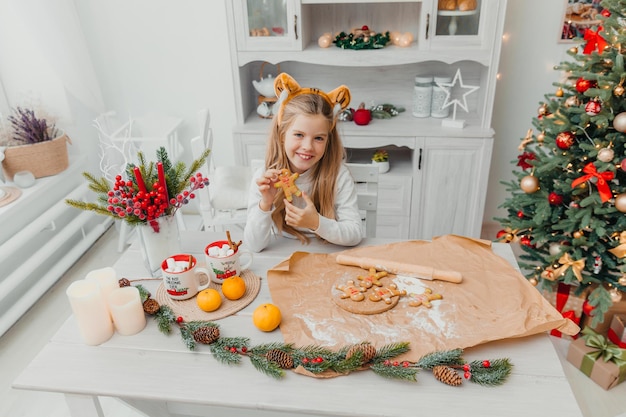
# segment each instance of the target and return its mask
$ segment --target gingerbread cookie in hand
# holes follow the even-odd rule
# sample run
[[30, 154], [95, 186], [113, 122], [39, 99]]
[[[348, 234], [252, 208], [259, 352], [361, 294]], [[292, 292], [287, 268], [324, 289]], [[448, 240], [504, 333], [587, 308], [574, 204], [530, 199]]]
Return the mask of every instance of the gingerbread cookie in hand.
[[292, 173], [287, 169], [282, 169], [277, 181], [274, 185], [275, 188], [282, 188], [286, 199], [291, 203], [293, 199], [293, 195], [299, 196], [303, 195], [302, 194], [301, 190], [296, 186], [295, 181], [299, 175], [298, 173]]

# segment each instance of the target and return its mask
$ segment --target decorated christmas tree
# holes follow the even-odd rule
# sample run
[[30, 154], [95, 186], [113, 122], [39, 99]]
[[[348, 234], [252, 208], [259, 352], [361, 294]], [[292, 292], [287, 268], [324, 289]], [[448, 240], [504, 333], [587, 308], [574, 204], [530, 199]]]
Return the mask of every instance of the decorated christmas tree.
[[602, 0], [601, 5], [603, 9], [598, 19], [601, 23], [586, 30], [583, 38], [576, 39], [577, 45], [567, 51], [572, 60], [560, 63], [555, 69], [563, 74], [561, 81], [554, 83], [555, 91], [545, 95], [529, 130], [519, 146], [520, 154], [516, 162], [515, 179], [504, 183], [511, 195], [502, 205], [508, 211], [508, 217], [497, 219], [504, 228], [497, 234], [500, 241], [518, 241], [524, 252], [520, 257], [520, 264], [527, 278], [541, 289], [551, 289], [556, 282], [571, 285], [577, 294], [588, 293], [587, 302], [591, 306], [592, 326], [601, 322], [613, 302], [619, 301], [626, 286], [626, 109], [624, 54], [626, 50], [626, 0]]

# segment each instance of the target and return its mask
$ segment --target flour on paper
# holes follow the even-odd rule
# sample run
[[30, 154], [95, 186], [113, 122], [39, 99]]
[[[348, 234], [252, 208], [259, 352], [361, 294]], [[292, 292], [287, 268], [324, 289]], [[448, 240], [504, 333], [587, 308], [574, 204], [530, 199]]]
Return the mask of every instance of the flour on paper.
[[[446, 304], [445, 294], [443, 299], [432, 301], [432, 308], [418, 307], [406, 307], [406, 317], [410, 319], [411, 326], [435, 336], [451, 339], [458, 337], [456, 333], [456, 323], [445, 316], [452, 318], [455, 307], [450, 304]], [[429, 286], [424, 284], [422, 280], [412, 277], [397, 275], [394, 282], [400, 290], [404, 290], [409, 294], [413, 293], [420, 294], [424, 292]], [[447, 310], [448, 315], [443, 312]]]

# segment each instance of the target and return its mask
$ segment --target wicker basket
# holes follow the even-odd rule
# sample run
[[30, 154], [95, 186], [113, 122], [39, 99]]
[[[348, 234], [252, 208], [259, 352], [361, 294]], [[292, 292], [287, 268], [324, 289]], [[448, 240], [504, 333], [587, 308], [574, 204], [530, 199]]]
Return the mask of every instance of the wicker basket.
[[62, 133], [53, 140], [26, 145], [12, 146], [4, 149], [5, 158], [1, 165], [5, 176], [8, 180], [12, 180], [15, 173], [21, 171], [29, 171], [37, 178], [49, 176], [57, 174], [68, 168], [69, 163], [67, 147], [67, 143], [72, 143], [66, 133]]

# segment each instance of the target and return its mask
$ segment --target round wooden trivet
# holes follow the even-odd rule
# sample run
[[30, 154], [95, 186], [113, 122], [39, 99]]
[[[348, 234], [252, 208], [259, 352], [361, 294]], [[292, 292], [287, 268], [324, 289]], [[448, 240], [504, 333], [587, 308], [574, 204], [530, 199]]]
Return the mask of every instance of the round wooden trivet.
[[201, 321], [212, 321], [227, 317], [241, 310], [251, 303], [256, 297], [260, 290], [261, 282], [259, 277], [249, 270], [245, 270], [240, 276], [244, 279], [246, 286], [246, 291], [240, 299], [236, 300], [230, 300], [223, 296], [221, 292], [221, 285], [211, 282], [208, 288], [216, 289], [222, 296], [222, 304], [218, 309], [212, 312], [205, 312], [198, 307], [195, 296], [186, 300], [174, 300], [169, 297], [162, 283], [158, 287], [155, 299], [162, 305], [166, 305], [170, 307], [176, 316], [181, 316], [186, 321], [198, 320]]
[[[348, 280], [344, 276], [336, 281], [331, 290], [331, 295], [332, 299], [338, 306], [347, 311], [356, 314], [370, 315], [382, 313], [389, 310], [397, 305], [400, 297], [398, 296], [391, 298], [391, 303], [387, 304], [384, 300], [376, 301], [371, 301], [368, 296], [378, 287], [374, 286], [366, 290], [363, 294], [366, 297], [361, 301], [354, 301], [349, 298], [341, 298], [343, 291], [337, 289], [337, 286], [345, 286]], [[388, 276], [387, 277], [379, 278], [384, 287], [388, 287], [394, 280]], [[354, 281], [356, 286], [359, 286], [359, 281], [355, 277]]]

